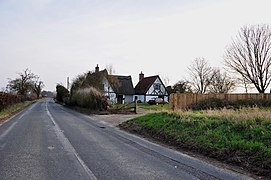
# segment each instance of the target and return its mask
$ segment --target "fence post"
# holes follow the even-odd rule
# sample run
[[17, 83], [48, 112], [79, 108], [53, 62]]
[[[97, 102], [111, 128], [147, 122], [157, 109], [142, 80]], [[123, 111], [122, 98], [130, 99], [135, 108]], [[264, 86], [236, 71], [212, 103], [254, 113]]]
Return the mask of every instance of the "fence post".
[[134, 111], [136, 115], [137, 113], [137, 100], [135, 100], [135, 106]]

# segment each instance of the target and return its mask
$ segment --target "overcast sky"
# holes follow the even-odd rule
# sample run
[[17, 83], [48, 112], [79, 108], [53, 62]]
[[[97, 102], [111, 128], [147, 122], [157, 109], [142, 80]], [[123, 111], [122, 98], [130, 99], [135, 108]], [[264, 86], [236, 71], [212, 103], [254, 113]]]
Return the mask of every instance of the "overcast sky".
[[271, 0], [0, 0], [0, 60], [1, 64], [0, 79], [0, 89], [5, 88], [9, 78], [15, 78], [17, 74], [27, 68], [40, 77], [44, 81], [46, 90], [54, 90], [57, 83], [66, 84], [66, 78], [74, 79], [79, 74], [93, 70], [98, 63], [102, 70], [108, 65], [112, 65], [118, 75], [132, 75], [134, 86], [138, 81], [138, 75], [141, 71], [147, 76], [159, 74], [170, 79], [170, 85], [188, 77], [187, 68], [196, 57], [205, 57], [213, 67], [222, 67], [225, 48], [235, 37], [242, 26], [258, 24], [270, 24], [271, 18]]

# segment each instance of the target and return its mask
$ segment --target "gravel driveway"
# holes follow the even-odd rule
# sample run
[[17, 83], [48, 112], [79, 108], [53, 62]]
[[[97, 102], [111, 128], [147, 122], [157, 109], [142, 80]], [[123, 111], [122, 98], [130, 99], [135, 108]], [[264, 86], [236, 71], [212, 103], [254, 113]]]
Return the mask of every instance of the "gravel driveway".
[[140, 108], [139, 110], [138, 108], [138, 113], [136, 114], [118, 114], [102, 115], [90, 115], [91, 118], [97, 121], [108, 124], [112, 126], [116, 126], [126, 121], [134, 118], [137, 117], [150, 113], [151, 113], [156, 111], [146, 110]]

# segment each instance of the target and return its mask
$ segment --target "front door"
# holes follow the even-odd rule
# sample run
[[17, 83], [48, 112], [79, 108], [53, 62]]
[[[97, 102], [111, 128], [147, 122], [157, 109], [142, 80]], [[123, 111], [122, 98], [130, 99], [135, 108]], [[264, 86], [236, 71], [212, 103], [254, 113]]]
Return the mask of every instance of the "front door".
[[117, 98], [117, 103], [119, 104], [123, 104], [123, 95], [118, 95]]

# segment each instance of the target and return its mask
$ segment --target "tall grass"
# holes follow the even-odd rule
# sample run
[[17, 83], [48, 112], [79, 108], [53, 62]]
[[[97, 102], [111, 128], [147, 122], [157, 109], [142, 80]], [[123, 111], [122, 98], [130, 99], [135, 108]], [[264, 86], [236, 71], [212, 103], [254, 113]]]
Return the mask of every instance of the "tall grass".
[[138, 105], [139, 107], [144, 109], [147, 110], [162, 111], [169, 111], [169, 104], [162, 104], [154, 105], [150, 105], [146, 103], [138, 103]]
[[77, 90], [71, 95], [70, 100], [70, 104], [84, 108], [89, 108], [93, 110], [102, 109], [103, 107], [103, 103], [104, 101], [103, 96], [96, 88], [92, 87], [87, 87], [89, 88], [84, 88]]
[[254, 120], [258, 121], [261, 120], [271, 120], [271, 109], [265, 108], [261, 108], [255, 107], [253, 108], [244, 108], [233, 110], [235, 109], [227, 109], [213, 110], [209, 110], [191, 111], [193, 110], [185, 111], [178, 111], [177, 114], [178, 114], [182, 117], [198, 117], [202, 116], [207, 117], [213, 117], [219, 119], [224, 119], [228, 120], [241, 122], [242, 121], [244, 122]]
[[7, 118], [11, 116], [17, 112], [21, 110], [34, 102], [35, 101], [26, 101], [12, 105], [7, 108], [3, 109], [5, 110], [0, 111], [0, 121]]

